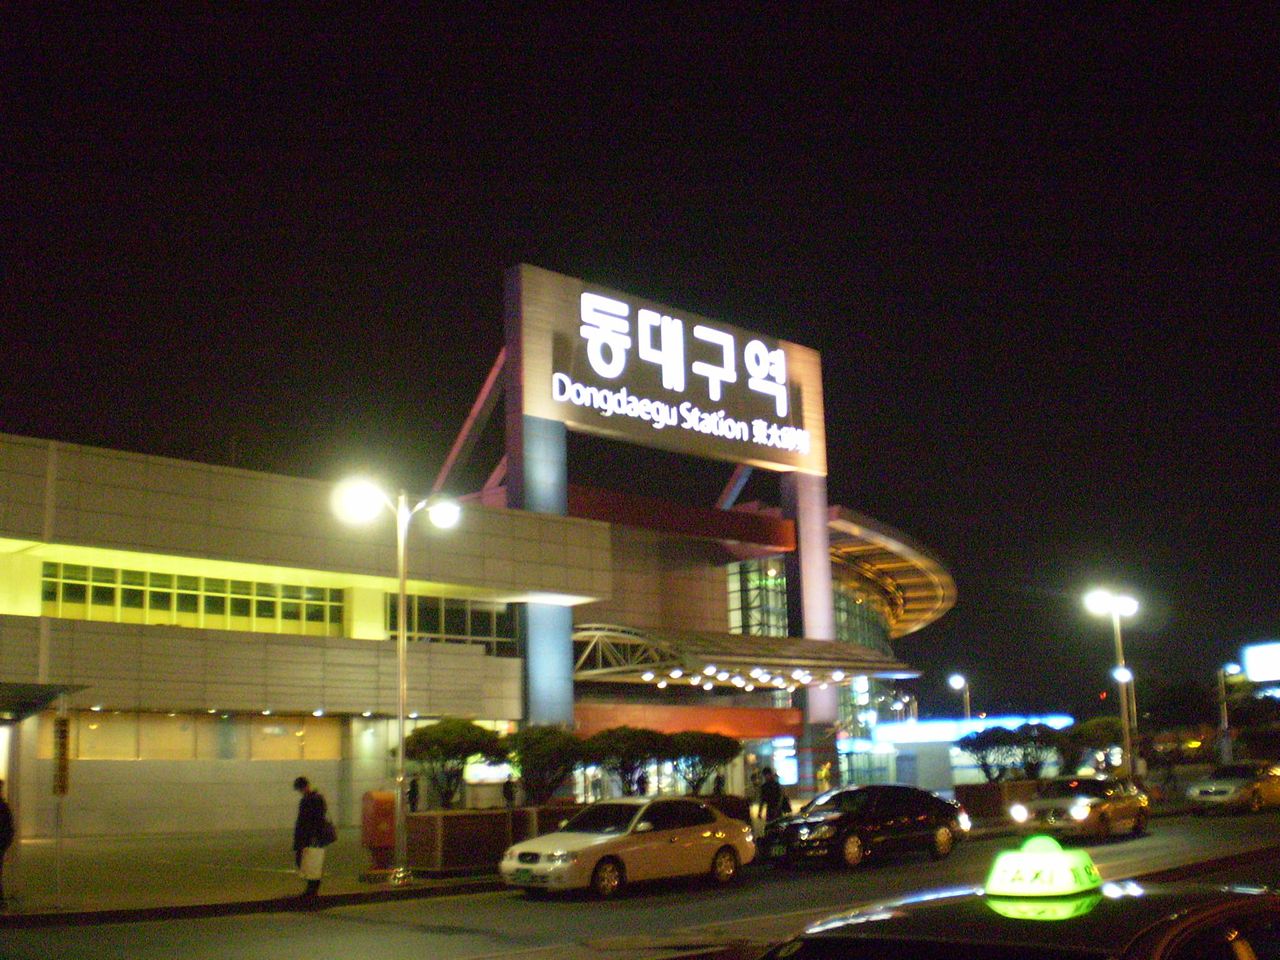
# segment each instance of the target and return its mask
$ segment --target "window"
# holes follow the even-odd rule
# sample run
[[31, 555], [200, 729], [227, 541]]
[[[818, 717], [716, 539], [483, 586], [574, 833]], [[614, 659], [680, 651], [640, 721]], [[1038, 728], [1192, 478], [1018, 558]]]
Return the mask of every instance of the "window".
[[788, 636], [788, 628], [786, 596], [786, 575], [781, 557], [746, 561], [730, 564], [727, 569], [728, 577], [728, 610], [730, 631], [749, 636]]

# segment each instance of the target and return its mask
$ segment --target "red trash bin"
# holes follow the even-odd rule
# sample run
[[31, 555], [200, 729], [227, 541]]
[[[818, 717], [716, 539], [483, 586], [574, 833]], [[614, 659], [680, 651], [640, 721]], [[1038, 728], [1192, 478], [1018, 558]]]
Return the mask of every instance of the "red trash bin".
[[394, 857], [395, 839], [394, 805], [395, 795], [393, 791], [376, 790], [367, 792], [363, 795], [362, 806], [361, 835], [362, 844], [370, 851], [373, 869], [390, 869]]

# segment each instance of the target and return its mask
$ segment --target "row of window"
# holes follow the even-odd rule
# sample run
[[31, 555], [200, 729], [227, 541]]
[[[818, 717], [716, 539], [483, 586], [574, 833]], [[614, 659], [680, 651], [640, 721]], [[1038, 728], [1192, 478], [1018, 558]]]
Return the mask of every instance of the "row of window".
[[42, 565], [42, 611], [46, 616], [113, 622], [323, 636], [343, 636], [344, 596], [342, 589], [228, 579], [47, 562]]
[[[345, 604], [342, 589], [45, 562], [42, 579], [42, 613], [47, 616], [83, 620], [318, 636], [343, 636]], [[407, 605], [407, 628], [410, 641], [482, 643], [491, 655], [518, 657], [518, 624], [513, 604], [426, 596], [410, 596]], [[385, 597], [385, 620], [388, 637], [397, 632], [397, 593]]]
[[[86, 710], [70, 712], [68, 758], [82, 760], [332, 760], [342, 758], [342, 721], [338, 718], [306, 716], [286, 717], [252, 715], [161, 713]], [[54, 713], [45, 711], [40, 717], [36, 755], [43, 760], [54, 758]]]

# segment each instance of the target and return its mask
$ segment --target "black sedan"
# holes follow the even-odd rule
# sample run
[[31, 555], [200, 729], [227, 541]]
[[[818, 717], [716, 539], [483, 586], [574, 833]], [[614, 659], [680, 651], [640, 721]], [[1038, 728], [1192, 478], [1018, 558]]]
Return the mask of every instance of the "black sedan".
[[971, 823], [961, 804], [912, 786], [880, 784], [838, 788], [819, 795], [797, 813], [769, 822], [757, 846], [767, 860], [791, 863], [822, 857], [850, 867], [856, 866], [869, 855], [902, 850], [925, 850], [938, 859], [948, 856], [957, 841], [967, 834]]

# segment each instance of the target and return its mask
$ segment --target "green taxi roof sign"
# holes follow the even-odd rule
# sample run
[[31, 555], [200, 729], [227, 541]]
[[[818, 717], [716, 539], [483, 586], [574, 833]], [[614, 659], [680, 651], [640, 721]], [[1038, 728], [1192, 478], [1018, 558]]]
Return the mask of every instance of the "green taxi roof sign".
[[1102, 878], [1088, 853], [1080, 849], [1064, 850], [1057, 840], [1049, 836], [1035, 835], [1027, 839], [1020, 849], [1000, 852], [993, 863], [985, 884], [986, 895], [998, 897], [1066, 897], [1096, 890], [1102, 885]]

